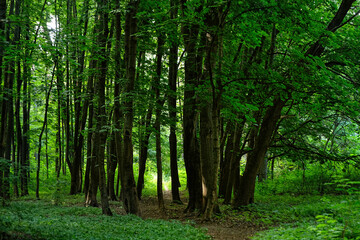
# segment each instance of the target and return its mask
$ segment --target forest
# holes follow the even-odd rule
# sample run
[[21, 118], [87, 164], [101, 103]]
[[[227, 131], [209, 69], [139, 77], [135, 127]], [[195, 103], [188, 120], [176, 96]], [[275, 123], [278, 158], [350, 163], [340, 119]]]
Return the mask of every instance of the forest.
[[310, 239], [360, 239], [360, 1], [353, 0], [56, 0], [0, 0], [0, 239]]

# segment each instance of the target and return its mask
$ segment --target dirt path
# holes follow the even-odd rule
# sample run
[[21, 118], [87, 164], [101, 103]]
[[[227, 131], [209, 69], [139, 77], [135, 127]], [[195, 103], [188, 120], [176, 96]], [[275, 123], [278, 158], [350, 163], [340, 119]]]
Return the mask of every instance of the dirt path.
[[[243, 221], [239, 218], [228, 216], [224, 214], [220, 217], [215, 217], [210, 221], [204, 222], [196, 213], [183, 213], [187, 205], [187, 200], [183, 195], [182, 197], [183, 205], [175, 204], [171, 203], [171, 193], [166, 191], [164, 195], [165, 207], [165, 211], [159, 211], [157, 200], [155, 197], [145, 197], [140, 201], [140, 205], [142, 213], [142, 217], [145, 219], [153, 219], [176, 220], [193, 225], [193, 226], [207, 229], [207, 234], [211, 236], [213, 239], [230, 240], [230, 239], [243, 240], [250, 239], [255, 233], [265, 229], [260, 226], [258, 226], [250, 222]], [[117, 208], [117, 213], [124, 214], [122, 209]]]

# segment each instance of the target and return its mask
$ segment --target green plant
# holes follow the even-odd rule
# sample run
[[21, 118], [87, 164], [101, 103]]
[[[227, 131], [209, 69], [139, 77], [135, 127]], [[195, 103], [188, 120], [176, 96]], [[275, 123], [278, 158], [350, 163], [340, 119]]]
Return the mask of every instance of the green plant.
[[332, 215], [328, 214], [324, 214], [322, 215], [317, 215], [316, 218], [317, 225], [315, 226], [310, 226], [309, 229], [310, 230], [315, 232], [317, 237], [325, 239], [335, 239], [340, 238], [343, 232], [345, 227], [340, 224], [339, 223], [336, 219], [334, 219]]
[[210, 239], [201, 229], [197, 229], [190, 225], [174, 221], [170, 222], [161, 220], [143, 220], [137, 216], [131, 215], [122, 216], [116, 214], [112, 217], [104, 216], [101, 213], [101, 209], [97, 208], [73, 207], [58, 206], [50, 204], [46, 201], [40, 201], [32, 202], [16, 201], [9, 207], [0, 209], [0, 230], [11, 236], [18, 233], [29, 235], [33, 239], [51, 239], [56, 240], [73, 239], [97, 239], [101, 240], [108, 239], [140, 239], [168, 239], [170, 235], [172, 239]]
[[360, 181], [353, 181], [347, 178], [341, 177], [343, 176], [336, 175], [331, 183], [326, 183], [326, 185], [335, 186], [335, 190], [339, 192], [340, 193], [346, 193], [350, 195], [357, 194], [359, 194], [360, 192]]

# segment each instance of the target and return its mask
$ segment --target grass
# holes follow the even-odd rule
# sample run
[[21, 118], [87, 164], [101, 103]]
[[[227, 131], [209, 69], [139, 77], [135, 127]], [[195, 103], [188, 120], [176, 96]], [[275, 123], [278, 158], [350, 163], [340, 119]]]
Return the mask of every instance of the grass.
[[173, 239], [209, 239], [202, 230], [189, 225], [174, 221], [169, 222], [161, 220], [143, 220], [137, 216], [129, 215], [124, 216], [120, 215], [116, 215], [112, 217], [105, 216], [101, 214], [101, 209], [97, 208], [89, 208], [73, 206], [57, 206], [46, 200], [36, 201], [13, 201], [8, 207], [0, 208], [0, 236], [5, 236], [9, 237], [24, 239], [52, 239], [56, 240], [73, 239], [137, 239], [169, 239], [169, 235]]

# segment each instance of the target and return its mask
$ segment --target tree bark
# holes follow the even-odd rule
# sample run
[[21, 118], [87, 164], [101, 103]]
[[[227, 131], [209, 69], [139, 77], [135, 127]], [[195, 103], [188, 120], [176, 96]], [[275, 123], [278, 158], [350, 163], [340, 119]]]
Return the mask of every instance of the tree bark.
[[[197, 128], [198, 114], [196, 104], [197, 104], [195, 90], [198, 83], [200, 72], [198, 72], [200, 61], [198, 61], [197, 48], [196, 49], [199, 32], [199, 26], [195, 24], [186, 24], [184, 23], [182, 27], [182, 33], [187, 56], [185, 60], [185, 87], [184, 94], [183, 117], [183, 147], [184, 159], [187, 176], [187, 186], [189, 193], [189, 200], [188, 205], [185, 211], [194, 211], [195, 209], [200, 210], [202, 209], [202, 179], [199, 146], [197, 135]], [[186, 0], [181, 0], [181, 7], [182, 15], [185, 16], [187, 9], [186, 4]]]
[[131, 95], [124, 100], [125, 115], [123, 141], [123, 163], [122, 161], [123, 177], [122, 181], [124, 190], [122, 198], [124, 207], [127, 213], [138, 215], [141, 215], [136, 192], [136, 188], [133, 171], [133, 147], [132, 140], [133, 120], [134, 116], [133, 109], [133, 95], [135, 80], [136, 54], [137, 48], [137, 39], [135, 35], [137, 32], [137, 21], [136, 17], [138, 6], [140, 2], [139, 0], [131, 0], [128, 4], [125, 20], [125, 55], [126, 75], [127, 83], [125, 92]]
[[150, 128], [151, 121], [152, 117], [153, 109], [152, 103], [150, 103], [147, 112], [145, 119], [145, 125], [143, 135], [140, 139], [139, 162], [139, 170], [137, 186], [137, 195], [140, 200], [142, 196], [142, 191], [144, 187], [144, 178], [146, 166], [146, 163], [148, 155], [148, 151], [149, 139], [152, 132]]
[[156, 68], [156, 74], [154, 83], [155, 87], [156, 109], [155, 118], [156, 116], [155, 122], [156, 144], [156, 148], [157, 182], [157, 191], [158, 203], [159, 209], [163, 210], [165, 209], [164, 202], [162, 186], [163, 186], [162, 166], [161, 147], [161, 125], [160, 121], [162, 108], [164, 101], [160, 98], [161, 84], [162, 63], [163, 51], [163, 47], [165, 43], [165, 36], [160, 33], [157, 39], [158, 47], [157, 45]]
[[[169, 136], [170, 154], [171, 182], [172, 200], [175, 203], [182, 203], [180, 197], [179, 188], [181, 187], [179, 179], [178, 171], [177, 156], [177, 138], [176, 134], [177, 116], [176, 106], [177, 94], [177, 85], [176, 87], [177, 79], [177, 74], [178, 68], [177, 64], [178, 52], [178, 44], [173, 40], [170, 44], [169, 59], [169, 72], [168, 83], [170, 91], [168, 98], [168, 102], [170, 125], [170, 134]], [[171, 0], [170, 3], [171, 10], [170, 11], [170, 19], [174, 20], [177, 16], [178, 12], [178, 0]], [[171, 30], [173, 35], [177, 37], [177, 25], [174, 23]]]
[[107, 118], [106, 114], [105, 93], [105, 88], [107, 69], [107, 57], [106, 44], [108, 36], [108, 17], [107, 0], [100, 0], [98, 3], [98, 25], [99, 33], [98, 37], [99, 49], [98, 55], [100, 56], [98, 63], [98, 74], [96, 79], [95, 88], [95, 98], [96, 126], [94, 135], [95, 137], [95, 143], [96, 147], [95, 156], [99, 171], [99, 187], [101, 195], [101, 205], [103, 214], [111, 216], [112, 214], [109, 205], [108, 196], [106, 186], [106, 178], [104, 162], [105, 154], [105, 148], [107, 133]]
[[107, 172], [107, 177], [108, 175], [107, 184], [107, 190], [110, 200], [116, 201], [115, 188], [114, 181], [115, 183], [115, 173], [117, 165], [116, 143], [115, 140], [115, 134], [113, 133], [110, 140], [109, 141], [108, 145], [109, 145], [108, 149], [108, 153]]
[[[116, 195], [119, 196], [119, 186], [120, 180], [122, 176], [122, 168], [121, 166], [123, 154], [122, 153], [122, 142], [121, 131], [123, 115], [120, 105], [120, 94], [121, 90], [120, 85], [121, 78], [124, 77], [124, 68], [121, 60], [121, 14], [119, 10], [115, 14], [115, 49], [114, 53], [115, 65], [115, 73], [114, 96], [114, 113], [113, 117], [115, 130], [114, 136], [115, 140], [115, 146], [116, 157], [118, 168], [118, 174], [116, 190]], [[116, 8], [119, 9], [120, 7], [120, 0], [116, 0]]]
[[219, 195], [220, 197], [224, 197], [226, 196], [228, 180], [231, 174], [229, 174], [231, 170], [231, 161], [233, 153], [234, 141], [235, 130], [236, 128], [233, 123], [229, 122], [226, 127], [229, 132], [226, 142], [225, 152], [223, 160], [223, 162], [220, 162], [220, 169], [219, 190]]
[[45, 108], [43, 125], [41, 131], [39, 135], [38, 143], [39, 143], [37, 158], [37, 162], [36, 179], [36, 198], [39, 199], [40, 199], [39, 193], [40, 183], [40, 175], [41, 157], [42, 137], [46, 127], [47, 123], [48, 112], [50, 96], [53, 85], [54, 75], [55, 77], [55, 71], [57, 67], [57, 65], [55, 64], [53, 69], [51, 82], [47, 93], [46, 94], [46, 99]]
[[276, 97], [273, 101], [273, 106], [268, 108], [266, 112], [260, 127], [259, 133], [256, 138], [253, 150], [249, 153], [249, 157], [246, 164], [244, 173], [241, 179], [240, 188], [235, 197], [234, 195], [233, 207], [237, 208], [241, 206], [250, 204], [254, 202], [254, 193], [256, 178], [258, 172], [271, 140], [273, 133], [276, 128], [277, 122], [280, 119], [281, 111], [285, 104], [286, 100], [282, 100], [280, 97]]
[[239, 123], [236, 123], [234, 132], [234, 136], [231, 143], [229, 144], [232, 144], [231, 150], [232, 148], [232, 153], [230, 154], [229, 173], [226, 184], [226, 189], [225, 193], [224, 204], [228, 204], [231, 202], [231, 198], [234, 186], [235, 186], [237, 176], [240, 174], [239, 172], [241, 156], [241, 151], [240, 146], [242, 134], [245, 122], [245, 118], [242, 118], [243, 122]]

